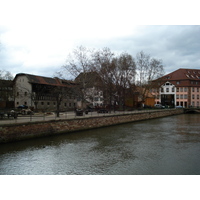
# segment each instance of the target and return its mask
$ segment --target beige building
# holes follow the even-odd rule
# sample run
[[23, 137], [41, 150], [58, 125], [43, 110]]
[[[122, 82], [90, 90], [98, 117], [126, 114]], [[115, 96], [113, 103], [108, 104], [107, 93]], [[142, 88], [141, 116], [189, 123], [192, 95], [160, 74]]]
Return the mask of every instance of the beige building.
[[162, 84], [160, 86], [159, 91], [153, 91], [156, 96], [155, 104], [156, 103], [160, 103], [165, 106], [172, 106], [172, 107], [176, 106], [191, 107], [189, 106], [195, 107], [199, 107], [200, 105], [200, 70], [196, 69], [184, 69], [182, 68], [177, 70], [162, 77], [161, 76], [161, 80]]
[[74, 110], [75, 107], [77, 107], [78, 101], [77, 102], [78, 96], [78, 90], [75, 83], [71, 81], [62, 80], [58, 78], [51, 78], [39, 76], [29, 74], [19, 73], [21, 74], [17, 74], [14, 80], [14, 87], [15, 107], [17, 107], [21, 105], [24, 105], [36, 109], [40, 110], [49, 111], [55, 110], [59, 107], [60, 111], [70, 110]]

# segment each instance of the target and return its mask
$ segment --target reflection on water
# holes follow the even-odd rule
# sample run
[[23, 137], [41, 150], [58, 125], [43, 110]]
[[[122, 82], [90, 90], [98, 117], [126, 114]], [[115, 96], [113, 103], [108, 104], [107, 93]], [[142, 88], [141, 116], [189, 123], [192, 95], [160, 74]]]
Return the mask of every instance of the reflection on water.
[[200, 174], [200, 161], [199, 157], [200, 147], [200, 115], [196, 114], [187, 114], [144, 121], [104, 128], [50, 137], [12, 143], [0, 145], [0, 174], [90, 174], [180, 174]]

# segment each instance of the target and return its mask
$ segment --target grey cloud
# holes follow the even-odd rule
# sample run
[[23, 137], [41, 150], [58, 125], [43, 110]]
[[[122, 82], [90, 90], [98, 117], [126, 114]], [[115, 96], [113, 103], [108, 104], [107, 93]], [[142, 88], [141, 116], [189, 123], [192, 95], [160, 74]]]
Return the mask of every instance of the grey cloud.
[[133, 55], [142, 50], [146, 53], [150, 54], [153, 58], [154, 57], [162, 59], [165, 66], [165, 71], [170, 72], [175, 70], [179, 68], [195, 68], [200, 69], [200, 57], [199, 59], [200, 51], [200, 26], [145, 26], [141, 27], [139, 32], [135, 37], [134, 35], [114, 42], [116, 42], [115, 47], [119, 44], [121, 51], [122, 49], [126, 50]]
[[140, 26], [136, 32], [137, 34], [130, 35], [126, 37], [122, 37], [91, 41], [83, 41], [83, 45], [96, 48], [109, 47], [112, 51], [119, 52], [125, 51], [130, 53], [134, 58], [138, 52], [143, 50], [145, 52], [158, 59], [162, 59], [165, 67], [165, 72], [169, 73], [179, 68], [193, 68], [200, 69], [200, 26]]
[[[74, 47], [82, 45], [87, 47], [96, 49], [105, 47], [109, 47], [113, 52], [120, 53], [125, 51], [135, 57], [138, 52], [143, 50], [144, 52], [149, 54], [153, 57], [164, 60], [163, 61], [165, 68], [165, 72], [169, 73], [179, 68], [193, 68], [200, 69], [200, 26], [139, 26], [134, 33], [127, 36], [109, 38], [105, 39], [101, 38], [97, 38], [77, 39], [74, 43]], [[11, 49], [6, 49], [4, 45], [1, 45], [0, 58], [0, 65], [1, 69], [4, 65], [9, 71], [19, 72], [34, 73], [39, 75], [43, 75], [52, 76], [54, 72], [60, 68], [64, 63], [56, 65], [47, 64], [47, 65], [36, 69], [29, 67], [23, 66], [23, 63], [14, 63], [12, 60]], [[60, 50], [56, 49], [56, 56]], [[63, 55], [63, 52], [60, 52], [60, 55]], [[59, 58], [65, 59], [60, 56]], [[66, 56], [67, 58], [67, 51]]]

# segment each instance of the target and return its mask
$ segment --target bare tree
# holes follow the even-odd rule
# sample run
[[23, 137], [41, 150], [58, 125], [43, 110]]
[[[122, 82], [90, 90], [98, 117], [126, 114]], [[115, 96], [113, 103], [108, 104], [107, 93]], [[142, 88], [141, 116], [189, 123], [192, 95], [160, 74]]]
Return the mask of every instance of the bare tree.
[[111, 107], [111, 106], [114, 102], [115, 92], [116, 94], [115, 78], [113, 75], [116, 71], [116, 66], [114, 62], [114, 53], [108, 48], [104, 48], [101, 50], [97, 50], [93, 55], [93, 59], [95, 70], [99, 75], [102, 81], [102, 85], [101, 87], [104, 93], [104, 99], [107, 104]]
[[13, 80], [13, 76], [12, 75], [9, 71], [1, 70], [0, 71], [0, 80]]
[[130, 87], [135, 83], [136, 65], [134, 59], [130, 54], [126, 53], [122, 53], [120, 56], [114, 59], [115, 66], [115, 71], [113, 74], [115, 78], [115, 82], [117, 93], [119, 104], [124, 106], [125, 104], [125, 100], [127, 95], [130, 96]]
[[73, 54], [69, 54], [66, 61], [66, 65], [65, 65], [62, 67], [68, 71], [66, 72], [70, 72], [72, 76], [76, 77], [81, 73], [90, 72], [91, 70], [91, 56], [92, 50], [85, 48], [87, 47], [80, 46], [75, 49], [74, 48]]
[[74, 49], [73, 54], [69, 54], [67, 58], [66, 63], [62, 68], [62, 74], [69, 74], [69, 73], [74, 77], [76, 82], [79, 84], [79, 88], [74, 89], [77, 91], [81, 91], [80, 95], [79, 93], [80, 98], [82, 101], [83, 102], [90, 98], [88, 91], [88, 87], [90, 87], [92, 81], [94, 81], [94, 78], [90, 79], [91, 76], [88, 76], [89, 73], [93, 72], [92, 59], [92, 50], [86, 48], [86, 47], [81, 46]]
[[154, 59], [156, 58], [151, 58], [149, 54], [146, 54], [142, 51], [136, 55], [137, 73], [137, 85], [141, 87], [142, 88], [141, 95], [142, 102], [144, 102], [147, 96], [149, 91], [156, 86], [156, 82], [154, 81], [153, 83], [153, 80], [158, 79], [158, 78], [163, 76], [164, 74], [164, 68], [162, 62], [162, 60]]
[[4, 70], [0, 70], [0, 102], [3, 106], [1, 107], [14, 107], [14, 103], [13, 86], [13, 81], [12, 83], [13, 77], [10, 72]]

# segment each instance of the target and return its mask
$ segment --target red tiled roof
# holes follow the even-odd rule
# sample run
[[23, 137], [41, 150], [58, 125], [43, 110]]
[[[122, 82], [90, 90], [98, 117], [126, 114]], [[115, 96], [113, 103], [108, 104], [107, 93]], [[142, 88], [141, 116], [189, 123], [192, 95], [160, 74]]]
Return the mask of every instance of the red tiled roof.
[[177, 70], [162, 77], [167, 79], [170, 80], [186, 80], [184, 79], [189, 80], [187, 79], [192, 80], [200, 80], [200, 70], [196, 69], [185, 69], [181, 68]]
[[198, 69], [187, 69], [181, 68], [177, 70], [166, 75], [160, 78], [164, 81], [168, 81], [177, 86], [188, 87], [188, 86], [192, 86], [197, 85], [195, 86], [200, 86], [200, 70]]
[[15, 80], [17, 76], [22, 76], [22, 75], [27, 77], [30, 83], [35, 84], [50, 85], [55, 86], [70, 87], [76, 84], [72, 81], [63, 80], [58, 78], [53, 78], [40, 76], [29, 74], [19, 73], [21, 74], [17, 74], [15, 78]]

